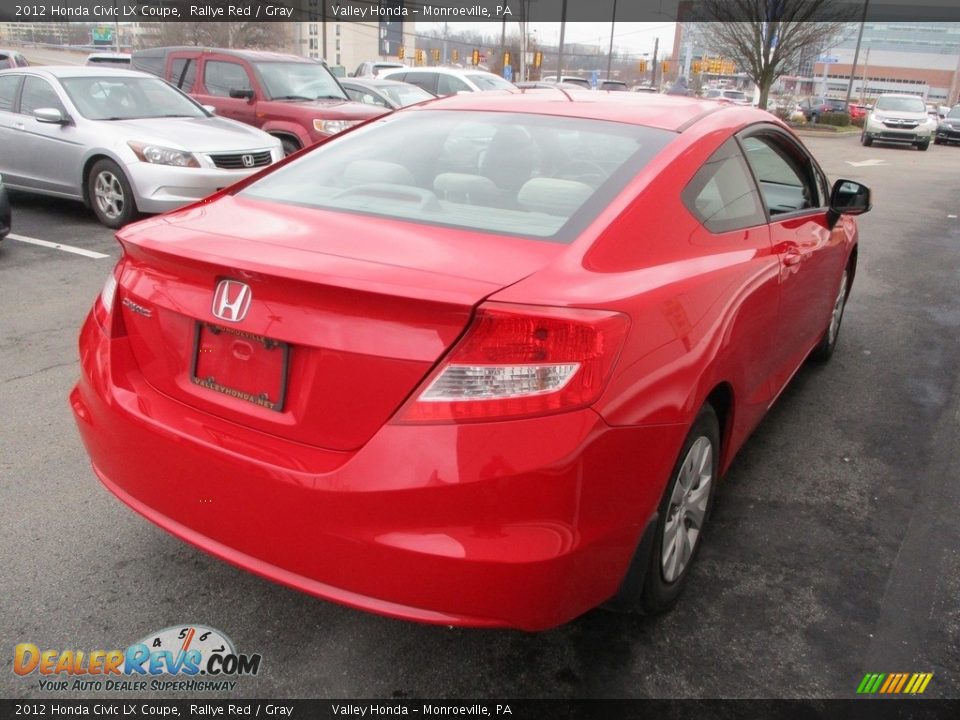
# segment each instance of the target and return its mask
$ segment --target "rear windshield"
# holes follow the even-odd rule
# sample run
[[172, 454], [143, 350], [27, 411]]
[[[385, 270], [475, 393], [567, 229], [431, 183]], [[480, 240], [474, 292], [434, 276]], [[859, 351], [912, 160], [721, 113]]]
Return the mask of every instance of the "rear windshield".
[[669, 131], [614, 122], [501, 112], [418, 111], [392, 115], [321, 145], [298, 160], [275, 171], [241, 191], [241, 195], [276, 202], [563, 242], [570, 242], [676, 134]]
[[875, 109], [878, 110], [926, 113], [926, 107], [923, 101], [919, 98], [889, 97], [880, 96], [875, 103]]

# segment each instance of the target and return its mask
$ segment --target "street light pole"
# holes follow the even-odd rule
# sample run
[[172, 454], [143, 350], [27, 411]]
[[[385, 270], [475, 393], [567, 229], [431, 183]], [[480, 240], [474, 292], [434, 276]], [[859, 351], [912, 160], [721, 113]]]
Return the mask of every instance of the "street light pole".
[[610, 37], [606, 78], [611, 80], [611, 74], [612, 56], [614, 40], [614, 33], [616, 16], [617, 2], [614, 0], [613, 5], [613, 13], [611, 22]]
[[857, 66], [866, 17], [869, 4], [869, 0], [865, 0], [860, 24], [857, 39], [853, 63], [851, 69], [846, 96], [845, 105], [848, 109], [853, 87], [853, 83], [856, 73]]
[[561, 82], [563, 74], [563, 56], [565, 32], [565, 27], [567, 4], [567, 0], [562, 0], [560, 36], [558, 50], [558, 61], [557, 82]]

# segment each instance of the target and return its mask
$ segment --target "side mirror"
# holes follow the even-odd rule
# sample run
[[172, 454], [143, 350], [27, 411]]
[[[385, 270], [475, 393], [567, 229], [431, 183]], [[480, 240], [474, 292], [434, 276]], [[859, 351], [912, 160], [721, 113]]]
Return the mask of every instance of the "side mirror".
[[243, 89], [231, 88], [229, 91], [229, 97], [236, 99], [242, 99], [253, 100], [254, 96], [254, 91], [251, 89]]
[[869, 188], [861, 183], [855, 181], [840, 179], [834, 183], [831, 193], [828, 217], [831, 229], [835, 224], [841, 215], [858, 215], [868, 212], [871, 208], [871, 193]]
[[66, 119], [60, 109], [55, 108], [38, 108], [34, 110], [33, 116], [38, 122], [50, 124], [64, 124]]

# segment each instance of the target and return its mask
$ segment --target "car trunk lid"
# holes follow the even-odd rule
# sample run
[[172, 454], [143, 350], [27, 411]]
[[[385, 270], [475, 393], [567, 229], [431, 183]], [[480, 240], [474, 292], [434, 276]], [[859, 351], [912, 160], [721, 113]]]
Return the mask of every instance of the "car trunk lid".
[[143, 378], [158, 390], [190, 406], [287, 439], [335, 450], [353, 450], [363, 445], [403, 402], [467, 326], [475, 306], [490, 294], [534, 272], [558, 253], [555, 245], [359, 216], [226, 197], [119, 233], [126, 259], [120, 283], [118, 308]]

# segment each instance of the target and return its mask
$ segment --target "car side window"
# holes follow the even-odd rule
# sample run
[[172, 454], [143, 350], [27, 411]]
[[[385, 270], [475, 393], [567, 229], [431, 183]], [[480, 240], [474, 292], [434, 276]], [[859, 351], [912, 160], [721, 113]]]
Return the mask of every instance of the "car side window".
[[172, 62], [171, 83], [184, 92], [188, 93], [193, 91], [196, 79], [196, 59], [192, 58], [175, 58]]
[[743, 143], [747, 159], [756, 177], [769, 214], [773, 216], [821, 207], [821, 199], [812, 165], [800, 150], [785, 140], [773, 135], [763, 134], [744, 138]]
[[424, 72], [408, 72], [403, 80], [408, 83], [416, 85], [429, 92], [437, 95], [437, 74]]
[[349, 98], [354, 101], [369, 105], [375, 105], [383, 107], [388, 107], [387, 103], [381, 98], [371, 93], [351, 88], [344, 87], [345, 90]]
[[437, 90], [437, 94], [441, 96], [449, 95], [453, 95], [461, 91], [470, 91], [470, 87], [461, 79], [450, 75], [441, 75], [438, 77]]
[[222, 97], [230, 97], [230, 90], [252, 90], [252, 85], [246, 71], [243, 66], [237, 63], [222, 61], [212, 61], [208, 60], [205, 65], [203, 74], [204, 84], [209, 94]]
[[17, 89], [22, 75], [17, 75], [9, 74], [0, 76], [0, 111], [12, 112]]
[[684, 189], [681, 197], [688, 210], [712, 233], [722, 233], [764, 224], [766, 218], [756, 186], [736, 139], [731, 138], [724, 143], [704, 164]]
[[45, 80], [32, 76], [25, 76], [20, 101], [20, 113], [32, 115], [35, 110], [41, 108], [55, 108], [66, 114], [65, 109], [52, 86]]

